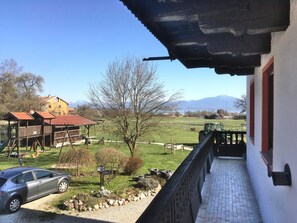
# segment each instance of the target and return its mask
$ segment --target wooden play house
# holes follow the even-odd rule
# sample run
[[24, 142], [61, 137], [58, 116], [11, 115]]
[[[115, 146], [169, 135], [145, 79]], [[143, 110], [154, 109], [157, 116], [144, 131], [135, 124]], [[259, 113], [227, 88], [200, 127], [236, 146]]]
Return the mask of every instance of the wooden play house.
[[3, 116], [3, 120], [8, 121], [8, 141], [3, 143], [8, 147], [8, 157], [14, 149], [17, 148], [17, 153], [19, 157], [20, 155], [19, 149], [21, 145], [26, 146], [26, 150], [28, 150], [28, 146], [36, 147], [37, 143], [43, 150], [47, 139], [50, 145], [53, 132], [52, 130], [52, 126], [44, 124], [46, 119], [49, 123], [51, 119], [55, 118], [55, 116], [49, 113], [43, 112], [36, 112], [32, 115], [25, 112], [10, 112]]
[[6, 146], [7, 150], [7, 156], [10, 156], [13, 150], [17, 147], [17, 154], [19, 158], [21, 157], [20, 150], [20, 146], [25, 146], [27, 151], [28, 148], [36, 150], [37, 146], [40, 146], [43, 151], [45, 146], [52, 147], [63, 145], [69, 143], [73, 143], [81, 141], [80, 126], [85, 126], [88, 131], [87, 135], [89, 136], [89, 130], [91, 126], [97, 123], [93, 121], [78, 115], [74, 115], [56, 116], [48, 112], [34, 112], [33, 114], [29, 114], [25, 112], [10, 112], [3, 116], [3, 120], [8, 121], [8, 140], [3, 143], [0, 150], [1, 152]]

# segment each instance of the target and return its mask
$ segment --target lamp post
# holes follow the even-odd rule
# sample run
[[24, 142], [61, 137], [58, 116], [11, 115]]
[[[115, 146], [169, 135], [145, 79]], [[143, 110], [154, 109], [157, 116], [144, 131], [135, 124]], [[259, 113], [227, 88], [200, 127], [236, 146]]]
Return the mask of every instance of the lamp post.
[[18, 158], [20, 159], [18, 161], [20, 166], [23, 166], [23, 162], [22, 158]]
[[98, 171], [100, 175], [100, 186], [101, 188], [104, 184], [104, 166], [100, 165], [98, 168]]

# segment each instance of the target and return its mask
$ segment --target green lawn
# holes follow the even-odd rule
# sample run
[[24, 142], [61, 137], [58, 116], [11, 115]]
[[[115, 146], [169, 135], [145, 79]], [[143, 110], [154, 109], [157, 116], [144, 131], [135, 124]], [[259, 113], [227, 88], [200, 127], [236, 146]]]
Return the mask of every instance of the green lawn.
[[[199, 131], [203, 128], [204, 122], [218, 122], [218, 120], [207, 120], [195, 118], [167, 118], [162, 121], [162, 126], [151, 134], [141, 139], [142, 142], [152, 142], [171, 143], [196, 144], [198, 141], [197, 136]], [[146, 144], [138, 144], [138, 150], [137, 155], [144, 160], [144, 166], [138, 171], [137, 175], [148, 173], [148, 168], [170, 169], [174, 171], [190, 152], [188, 151], [178, 151], [174, 154], [164, 151], [163, 145]], [[82, 169], [81, 172], [85, 173], [86, 176], [72, 177], [73, 181], [71, 185], [71, 188], [63, 197], [69, 197], [81, 192], [86, 192], [88, 193], [93, 190], [99, 190], [99, 176], [96, 165], [92, 168], [86, 169]], [[33, 159], [30, 152], [28, 157], [24, 157], [23, 160], [24, 165], [52, 169], [58, 160], [59, 148], [54, 148], [52, 149], [40, 154], [38, 158]], [[104, 187], [118, 193], [122, 193], [126, 189], [133, 186], [132, 176], [120, 175]], [[92, 130], [91, 135], [95, 136], [97, 140], [105, 136], [105, 139], [119, 140], [119, 137], [116, 136], [113, 131], [113, 127], [107, 123], [103, 130], [102, 126], [98, 126]], [[103, 145], [99, 145], [95, 143], [87, 148], [94, 153], [99, 150], [105, 147], [112, 147], [117, 149], [129, 156], [129, 150], [124, 144], [119, 142], [115, 143], [108, 142]], [[5, 158], [2, 153], [0, 157], [1, 161], [0, 166], [0, 170], [14, 166], [18, 166], [18, 160], [15, 158]], [[242, 120], [222, 120], [223, 123], [226, 129], [241, 130], [241, 124], [246, 123]], [[69, 149], [69, 147], [64, 147], [63, 152]], [[195, 131], [191, 131], [191, 128], [196, 128]], [[79, 147], [86, 147], [86, 145], [82, 145]]]

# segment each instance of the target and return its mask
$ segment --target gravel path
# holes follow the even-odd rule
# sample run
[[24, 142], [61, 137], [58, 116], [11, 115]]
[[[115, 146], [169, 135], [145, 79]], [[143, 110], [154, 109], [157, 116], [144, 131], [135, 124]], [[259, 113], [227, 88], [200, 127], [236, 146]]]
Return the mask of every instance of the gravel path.
[[0, 213], [0, 222], [7, 223], [39, 223], [43, 222], [52, 223], [64, 223], [68, 222], [75, 223], [99, 223], [110, 222], [131, 223], [135, 222], [148, 205], [152, 201], [153, 197], [147, 197], [139, 201], [132, 202], [124, 206], [112, 207], [105, 209], [96, 211], [79, 213], [72, 213], [68, 211], [60, 211], [54, 210], [49, 207], [49, 203], [55, 199], [60, 195], [58, 194], [53, 194], [37, 200], [24, 205], [21, 208], [17, 213], [13, 214], [6, 214]]

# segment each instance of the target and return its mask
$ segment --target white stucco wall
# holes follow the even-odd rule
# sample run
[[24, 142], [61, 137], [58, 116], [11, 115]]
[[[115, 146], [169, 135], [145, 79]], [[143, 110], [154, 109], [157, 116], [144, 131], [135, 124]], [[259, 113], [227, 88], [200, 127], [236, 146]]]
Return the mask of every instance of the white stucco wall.
[[[272, 34], [272, 52], [268, 55], [263, 55], [261, 61], [262, 66], [255, 71], [255, 75], [247, 77], [247, 99], [249, 99], [249, 91], [250, 81], [254, 78], [255, 90], [255, 134], [254, 143], [247, 139], [247, 162], [248, 168], [264, 222], [270, 223], [289, 222], [297, 222], [297, 127], [297, 0], [291, 0], [291, 18], [290, 25], [286, 31]], [[272, 179], [267, 176], [267, 168], [260, 154], [261, 149], [262, 119], [262, 72], [263, 68], [272, 57], [274, 57], [274, 131], [273, 154], [273, 171], [283, 171], [284, 166], [287, 162], [290, 166], [292, 174], [292, 186], [273, 186]]]

